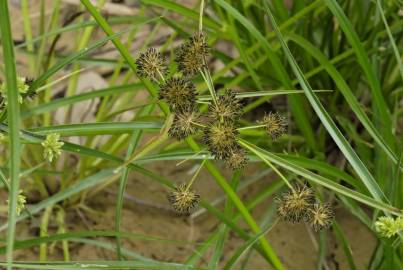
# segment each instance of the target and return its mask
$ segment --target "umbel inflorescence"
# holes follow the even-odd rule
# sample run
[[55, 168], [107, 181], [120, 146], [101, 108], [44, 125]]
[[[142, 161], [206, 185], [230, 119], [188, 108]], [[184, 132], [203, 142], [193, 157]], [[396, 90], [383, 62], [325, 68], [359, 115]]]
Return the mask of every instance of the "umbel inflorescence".
[[[222, 160], [226, 166], [234, 170], [242, 169], [247, 163], [248, 159], [245, 151], [237, 142], [240, 133], [239, 121], [243, 113], [243, 104], [235, 91], [231, 89], [225, 89], [219, 92], [215, 90], [210, 74], [207, 63], [210, 51], [206, 35], [202, 32], [196, 32], [175, 51], [175, 61], [177, 65], [177, 72], [173, 74], [168, 74], [163, 55], [153, 48], [141, 53], [136, 62], [138, 66], [138, 75], [156, 82], [159, 86], [158, 99], [167, 103], [174, 116], [174, 120], [168, 131], [170, 137], [182, 140], [192, 135], [200, 136], [207, 149], [216, 160]], [[188, 212], [198, 203], [198, 196], [187, 187], [185, 193], [183, 185], [176, 188], [169, 197], [169, 201], [178, 212]], [[285, 132], [286, 120], [278, 114], [270, 113], [258, 122], [257, 128], [264, 127], [270, 137], [274, 140], [280, 137]], [[208, 108], [203, 112], [199, 106], [201, 99], [191, 78], [199, 74], [205, 81], [209, 91]]]
[[334, 216], [334, 212], [330, 204], [326, 203], [320, 203], [316, 202], [314, 190], [306, 185], [297, 185], [290, 190], [284, 193], [278, 198], [276, 199], [278, 204], [278, 213], [280, 217], [286, 221], [294, 223], [305, 222], [309, 223], [314, 230], [317, 231], [329, 228], [332, 224]]

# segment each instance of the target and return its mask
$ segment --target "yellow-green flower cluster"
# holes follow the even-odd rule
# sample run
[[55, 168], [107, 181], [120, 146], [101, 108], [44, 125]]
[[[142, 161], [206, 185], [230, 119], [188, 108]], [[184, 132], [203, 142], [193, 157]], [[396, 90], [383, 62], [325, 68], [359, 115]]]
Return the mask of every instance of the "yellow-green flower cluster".
[[52, 162], [54, 158], [56, 158], [61, 155], [61, 148], [64, 144], [64, 143], [60, 141], [60, 134], [55, 133], [51, 133], [46, 136], [46, 140], [42, 142], [42, 146], [44, 147], [44, 157], [50, 162]]
[[403, 219], [399, 217], [395, 218], [383, 216], [378, 218], [378, 219], [375, 223], [375, 229], [378, 234], [383, 237], [388, 238], [398, 234], [401, 231], [403, 231]]
[[[18, 215], [22, 214], [21, 213], [25, 208], [26, 200], [26, 196], [22, 194], [24, 192], [21, 190], [20, 189], [17, 198], [16, 214]], [[7, 200], [7, 203], [9, 203], [9, 200]]]
[[[29, 87], [26, 78], [22, 77], [17, 77], [17, 87], [19, 94], [18, 99], [19, 103], [22, 103], [23, 101], [23, 97], [28, 93]], [[8, 103], [7, 94], [7, 87], [6, 82], [2, 82], [0, 86], [0, 90], [1, 96], [3, 100], [4, 104], [6, 104]]]

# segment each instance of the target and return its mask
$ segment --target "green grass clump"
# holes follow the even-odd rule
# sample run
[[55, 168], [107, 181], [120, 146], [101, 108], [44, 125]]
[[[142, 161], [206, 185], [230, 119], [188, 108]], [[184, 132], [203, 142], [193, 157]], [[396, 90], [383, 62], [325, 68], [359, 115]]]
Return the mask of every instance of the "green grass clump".
[[[21, 0], [21, 8], [10, 7], [8, 1], [0, 1], [0, 33], [2, 50], [0, 54], [0, 152], [0, 181], [6, 193], [7, 222], [0, 224], [0, 230], [5, 233], [0, 253], [5, 255], [0, 264], [7, 269], [249, 269], [253, 258], [259, 256], [267, 268], [286, 269], [294, 262], [269, 241], [272, 229], [291, 223], [305, 223], [317, 252], [317, 269], [328, 269], [329, 238], [333, 238], [342, 248], [346, 267], [357, 269], [364, 267], [352, 250], [352, 244], [337, 215], [346, 212], [370, 232], [376, 241], [375, 247], [364, 263], [367, 269], [403, 269], [402, 231], [403, 205], [402, 78], [403, 5], [398, 1], [352, 1], [342, 0], [248, 1], [234, 0], [192, 1], [193, 8], [168, 0], [143, 0], [135, 8], [137, 16], [121, 16], [112, 11], [123, 6], [103, 0], [95, 1], [84, 0], [64, 18], [62, 0], [55, 1], [49, 6], [42, 0], [35, 5], [26, 0]], [[131, 171], [165, 188], [167, 208], [176, 213], [170, 219], [188, 218], [192, 220], [205, 211], [222, 223], [198, 243], [121, 231], [125, 194]], [[106, 193], [111, 184], [117, 185], [114, 195], [114, 226], [106, 230], [69, 231], [68, 215], [77, 211], [84, 217], [97, 211], [90, 206], [99, 193]], [[187, 259], [175, 262], [160, 261], [140, 255], [141, 251], [126, 248], [122, 240], [128, 238], [189, 246]], [[174, 180], [148, 166], [167, 161], [197, 165], [190, 177]], [[78, 261], [71, 253], [76, 242], [82, 245], [92, 245], [116, 255], [116, 260]], [[79, 79], [88, 69], [101, 74], [107, 87], [82, 93], [77, 92]], [[200, 176], [208, 172], [224, 195], [215, 201], [203, 196], [198, 189], [207, 183]], [[16, 42], [12, 35], [15, 26], [9, 15], [21, 12], [25, 40]], [[14, 250], [30, 249], [39, 246], [38, 261], [16, 261]], [[16, 234], [22, 223], [39, 224], [39, 234], [26, 239]], [[94, 102], [96, 108], [79, 120], [74, 117], [84, 101]], [[227, 248], [230, 231], [244, 241], [234, 250]], [[264, 188], [255, 193], [242, 196], [253, 182]], [[54, 261], [48, 252], [59, 246], [62, 261]], [[273, 180], [268, 186], [257, 184], [270, 172]], [[70, 46], [59, 46], [65, 36], [73, 37]], [[106, 59], [97, 55], [110, 50], [116, 56]], [[258, 205], [266, 210], [263, 215], [251, 214]], [[145, 38], [140, 32], [145, 27], [150, 27]], [[81, 143], [74, 143], [70, 137], [79, 137]], [[38, 10], [39, 17], [31, 16], [33, 10]], [[170, 33], [158, 39], [158, 33]], [[132, 45], [140, 43], [134, 51]]]

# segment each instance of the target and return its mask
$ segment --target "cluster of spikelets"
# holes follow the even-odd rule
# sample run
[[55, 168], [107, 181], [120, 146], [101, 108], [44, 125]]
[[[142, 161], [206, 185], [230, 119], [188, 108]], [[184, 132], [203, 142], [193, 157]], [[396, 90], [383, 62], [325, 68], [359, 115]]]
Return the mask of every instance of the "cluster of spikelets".
[[399, 217], [394, 218], [390, 217], [383, 216], [378, 218], [378, 219], [375, 223], [375, 229], [377, 233], [381, 236], [386, 238], [390, 238], [398, 234], [403, 231], [403, 218]]
[[[28, 98], [32, 98], [36, 96], [36, 91], [30, 88], [31, 83], [32, 85], [33, 79], [30, 78], [18, 77], [16, 79], [18, 94], [19, 92], [18, 99], [19, 103], [23, 103], [24, 100]], [[3, 109], [8, 102], [7, 97], [7, 86], [6, 82], [0, 82], [0, 108]]]
[[315, 198], [315, 194], [313, 190], [306, 185], [297, 185], [290, 190], [284, 193], [278, 198], [276, 199], [278, 204], [278, 213], [280, 217], [286, 221], [294, 223], [304, 222], [308, 222], [312, 227], [316, 231], [329, 228], [333, 222], [334, 214], [332, 207], [329, 203], [318, 203]]
[[[195, 135], [199, 132], [203, 134], [203, 140], [207, 148], [217, 160], [222, 160], [230, 168], [234, 170], [243, 168], [247, 163], [246, 151], [237, 144], [237, 136], [239, 135], [237, 122], [241, 118], [243, 111], [243, 106], [233, 90], [227, 89], [220, 96], [213, 92], [207, 112], [202, 114], [197, 102], [198, 96], [195, 85], [190, 79], [200, 72], [205, 78], [210, 75], [206, 63], [209, 56], [209, 47], [207, 43], [205, 34], [198, 31], [178, 48], [175, 54], [175, 59], [179, 73], [173, 75], [167, 74], [168, 69], [163, 55], [152, 47], [140, 55], [136, 62], [139, 76], [150, 79], [159, 85], [159, 98], [167, 103], [174, 114], [174, 120], [168, 132], [170, 137], [182, 140], [191, 135]], [[180, 213], [189, 213], [197, 204], [199, 196], [184, 186], [180, 186], [168, 197], [174, 208]], [[266, 127], [267, 133], [275, 140], [285, 132], [286, 123], [285, 118], [276, 113], [269, 113], [258, 123], [262, 126]]]

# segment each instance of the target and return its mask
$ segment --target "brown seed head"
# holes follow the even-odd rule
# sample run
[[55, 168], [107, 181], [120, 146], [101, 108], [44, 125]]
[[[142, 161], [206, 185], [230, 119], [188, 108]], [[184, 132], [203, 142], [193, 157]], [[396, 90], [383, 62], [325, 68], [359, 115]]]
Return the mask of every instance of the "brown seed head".
[[275, 113], [269, 112], [271, 113], [265, 115], [261, 121], [258, 123], [265, 125], [266, 132], [267, 132], [270, 137], [274, 140], [278, 139], [281, 136], [286, 132], [286, 128], [287, 124], [286, 118], [277, 113]]
[[216, 122], [212, 123], [205, 129], [204, 140], [210, 152], [218, 159], [225, 159], [232, 151], [238, 147], [236, 140], [238, 133], [233, 122], [229, 121], [222, 122]]
[[205, 65], [205, 60], [209, 52], [209, 48], [207, 44], [205, 35], [201, 32], [197, 32], [187, 41], [183, 44], [179, 48], [176, 53], [176, 59], [175, 59], [178, 64], [178, 69], [186, 76], [193, 76], [198, 73], [200, 69], [202, 69]]
[[284, 220], [295, 223], [309, 220], [311, 212], [310, 213], [310, 208], [315, 201], [314, 193], [312, 189], [305, 185], [303, 186], [296, 186], [293, 190], [286, 192], [277, 200], [279, 204], [278, 209], [278, 213]]
[[241, 147], [237, 147], [237, 148], [230, 150], [228, 154], [225, 158], [224, 161], [227, 166], [233, 170], [236, 170], [244, 168], [248, 161], [248, 159], [246, 155], [246, 151], [242, 148]]
[[326, 203], [327, 204], [318, 204], [318, 203], [313, 205], [311, 209], [311, 213], [309, 221], [312, 227], [315, 231], [319, 231], [323, 229], [328, 229], [332, 224], [334, 216], [334, 212], [330, 204]]
[[173, 77], [167, 81], [163, 86], [162, 84], [159, 94], [159, 98], [166, 100], [172, 110], [177, 111], [182, 111], [187, 110], [194, 107], [196, 103], [196, 95], [197, 97], [196, 89], [193, 83], [188, 80], [183, 78]]
[[167, 68], [163, 57], [157, 50], [153, 48], [149, 48], [146, 52], [141, 53], [139, 57], [136, 61], [136, 62], [138, 69], [138, 74], [140, 77], [152, 79], [157, 81], [161, 79], [160, 76], [164, 76], [166, 74]]
[[209, 107], [209, 113], [211, 118], [216, 119], [220, 119], [221, 117], [227, 120], [236, 120], [241, 116], [243, 112], [242, 109], [242, 105], [239, 99], [236, 98], [236, 93], [232, 90], [226, 90], [225, 94], [219, 97], [216, 104], [212, 102], [210, 106]]
[[168, 132], [169, 136], [177, 139], [180, 140], [184, 139], [190, 135], [194, 134], [198, 131], [199, 127], [197, 124], [200, 118], [200, 113], [194, 109], [189, 109], [191, 110], [187, 110], [181, 111], [176, 113], [171, 127]]
[[182, 183], [171, 192], [168, 195], [168, 199], [175, 211], [176, 211], [181, 214], [185, 214], [187, 215], [189, 214], [197, 207], [200, 200], [200, 196], [191, 190], [187, 190], [187, 185], [186, 183]]

